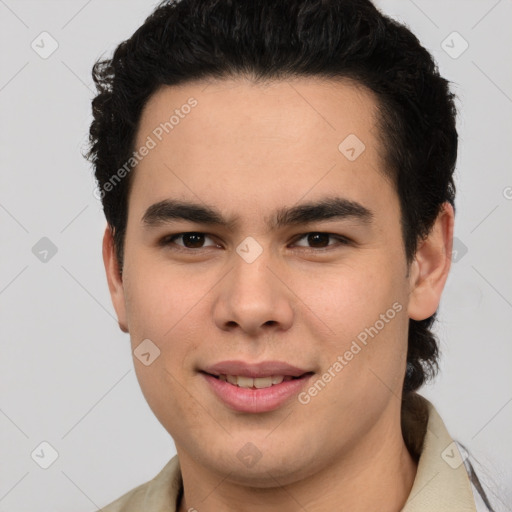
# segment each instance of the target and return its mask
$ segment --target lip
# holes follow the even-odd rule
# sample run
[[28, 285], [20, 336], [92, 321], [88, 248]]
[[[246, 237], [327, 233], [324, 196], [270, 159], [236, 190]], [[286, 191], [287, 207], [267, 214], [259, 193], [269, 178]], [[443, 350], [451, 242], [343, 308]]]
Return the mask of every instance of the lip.
[[242, 361], [232, 360], [220, 362], [202, 369], [203, 371], [212, 375], [232, 375], [249, 377], [253, 378], [264, 377], [274, 375], [278, 375], [298, 377], [310, 371], [306, 369], [302, 369], [284, 362], [278, 361], [266, 361], [258, 363], [247, 363]]
[[[214, 394], [226, 405], [235, 411], [247, 413], [260, 413], [267, 412], [277, 409], [299, 393], [307, 384], [314, 373], [279, 361], [270, 361], [254, 364], [249, 364], [239, 361], [224, 361], [208, 367], [200, 372]], [[267, 388], [253, 389], [239, 387], [216, 377], [221, 374], [243, 376], [255, 378], [273, 375], [280, 375], [296, 377], [295, 379], [285, 381]]]

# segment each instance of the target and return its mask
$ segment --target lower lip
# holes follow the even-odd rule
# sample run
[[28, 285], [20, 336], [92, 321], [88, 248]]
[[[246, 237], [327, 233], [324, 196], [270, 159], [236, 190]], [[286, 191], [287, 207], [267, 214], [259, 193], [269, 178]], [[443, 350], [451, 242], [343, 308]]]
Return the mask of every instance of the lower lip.
[[256, 413], [268, 412], [277, 409], [293, 396], [298, 394], [302, 388], [306, 385], [312, 375], [307, 374], [297, 379], [288, 380], [276, 385], [266, 388], [256, 389], [244, 388], [234, 385], [205, 373], [201, 373], [211, 387], [215, 394], [229, 407], [239, 412]]

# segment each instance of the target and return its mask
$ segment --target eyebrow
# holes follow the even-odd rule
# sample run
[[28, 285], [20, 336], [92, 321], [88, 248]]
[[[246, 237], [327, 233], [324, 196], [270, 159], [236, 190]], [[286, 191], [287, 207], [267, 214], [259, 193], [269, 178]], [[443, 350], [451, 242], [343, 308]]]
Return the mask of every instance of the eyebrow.
[[[374, 217], [373, 212], [359, 203], [342, 197], [328, 197], [316, 201], [278, 209], [271, 218], [265, 217], [266, 224], [272, 230], [288, 226], [292, 226], [327, 220], [355, 220], [363, 224], [371, 224]], [[237, 229], [240, 219], [237, 215], [227, 218], [218, 210], [214, 207], [187, 201], [171, 199], [165, 199], [148, 207], [142, 218], [143, 225], [148, 228], [157, 227], [177, 219], [200, 224], [222, 227], [232, 230]]]

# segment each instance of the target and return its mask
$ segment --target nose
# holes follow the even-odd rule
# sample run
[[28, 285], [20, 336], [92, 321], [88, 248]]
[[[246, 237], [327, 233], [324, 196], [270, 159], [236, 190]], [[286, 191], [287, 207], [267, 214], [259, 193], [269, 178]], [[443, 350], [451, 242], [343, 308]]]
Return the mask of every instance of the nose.
[[271, 331], [290, 329], [294, 319], [293, 294], [284, 283], [286, 279], [280, 278], [279, 266], [268, 257], [264, 252], [251, 264], [234, 254], [234, 267], [221, 282], [218, 291], [218, 295], [214, 303], [214, 321], [218, 328], [227, 331], [241, 330], [246, 334], [252, 336], [267, 334]]

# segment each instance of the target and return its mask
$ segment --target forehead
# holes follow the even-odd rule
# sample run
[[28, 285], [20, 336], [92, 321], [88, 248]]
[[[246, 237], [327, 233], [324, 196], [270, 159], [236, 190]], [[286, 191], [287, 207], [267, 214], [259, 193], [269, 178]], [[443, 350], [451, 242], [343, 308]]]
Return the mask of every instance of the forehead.
[[315, 78], [300, 78], [256, 83], [244, 78], [189, 82], [179, 86], [163, 86], [149, 98], [142, 113], [136, 138], [135, 149], [147, 146], [151, 148], [139, 162], [134, 172], [132, 187], [142, 208], [169, 197], [205, 200], [221, 206], [229, 198], [233, 207], [238, 206], [255, 212], [280, 202], [295, 202], [307, 194], [310, 200], [336, 190], [353, 201], [374, 201], [378, 195], [384, 200], [393, 191], [383, 171], [382, 149], [376, 125], [377, 113], [377, 100], [371, 91], [349, 80], [327, 80]]
[[[255, 82], [242, 77], [228, 79], [191, 82], [175, 86], [162, 86], [150, 96], [143, 110], [137, 134], [137, 143], [142, 143], [146, 135], [152, 133], [158, 139], [172, 134], [173, 140], [199, 138], [203, 136], [195, 131], [198, 124], [208, 133], [210, 139], [202, 141], [207, 145], [212, 142], [243, 142], [245, 150], [249, 145], [251, 139], [263, 146], [278, 142], [291, 143], [298, 140], [315, 142], [331, 132], [334, 142], [345, 134], [357, 132], [362, 138], [367, 138], [373, 131], [376, 119], [377, 99], [371, 90], [349, 79], [322, 79], [317, 77]], [[158, 128], [161, 123], [169, 125]]]

